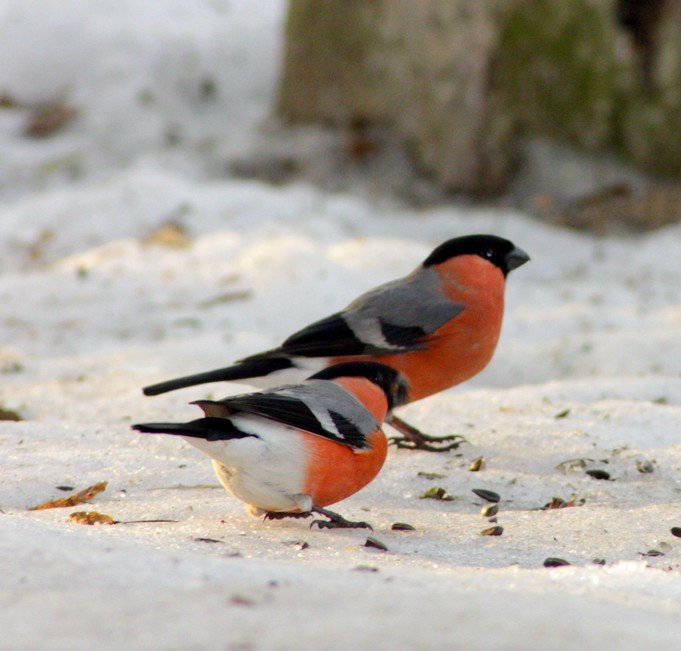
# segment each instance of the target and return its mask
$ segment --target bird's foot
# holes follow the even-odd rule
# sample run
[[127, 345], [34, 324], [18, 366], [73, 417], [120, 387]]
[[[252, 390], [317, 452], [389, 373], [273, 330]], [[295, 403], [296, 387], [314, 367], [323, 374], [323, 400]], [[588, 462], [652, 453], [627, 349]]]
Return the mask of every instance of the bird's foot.
[[363, 528], [373, 530], [372, 526], [368, 523], [363, 521], [351, 521], [347, 520], [340, 515], [332, 511], [319, 507], [313, 507], [312, 512], [325, 516], [329, 520], [322, 520], [316, 519], [311, 523], [310, 528], [311, 528], [316, 524], [319, 529], [348, 528]]
[[264, 516], [264, 520], [278, 520], [288, 518], [307, 518], [313, 514], [309, 511], [305, 512], [275, 512], [267, 511]]
[[389, 424], [404, 436], [400, 437], [392, 437], [388, 439], [390, 443], [395, 445], [398, 449], [421, 450], [433, 452], [445, 452], [458, 448], [460, 444], [466, 442], [465, 436], [454, 434], [438, 437], [425, 434], [415, 427], [398, 418], [394, 415]]

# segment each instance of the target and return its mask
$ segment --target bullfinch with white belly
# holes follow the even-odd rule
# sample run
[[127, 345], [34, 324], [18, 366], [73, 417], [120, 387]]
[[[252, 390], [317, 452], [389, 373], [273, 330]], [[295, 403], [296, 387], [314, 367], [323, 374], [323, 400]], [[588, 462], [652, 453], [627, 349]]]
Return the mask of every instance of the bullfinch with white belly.
[[328, 367], [298, 385], [284, 385], [265, 392], [238, 395], [217, 401], [201, 400], [196, 402], [204, 411], [206, 417], [185, 423], [149, 423], [132, 425], [133, 429], [143, 433], [171, 434], [180, 436], [211, 458], [216, 474], [225, 488], [246, 503], [253, 514], [266, 514], [266, 518], [306, 517], [316, 513], [329, 519], [312, 521], [321, 528], [348, 527], [370, 527], [366, 522], [352, 522], [325, 508], [354, 494], [375, 478], [384, 463], [387, 452], [387, 440], [381, 428], [382, 422], [391, 409], [404, 403], [407, 398], [407, 383], [395, 369], [373, 362], [351, 362]]
[[[505, 281], [509, 272], [528, 262], [529, 256], [510, 241], [493, 235], [471, 235], [448, 240], [440, 245], [409, 275], [380, 286], [360, 296], [343, 310], [312, 324], [290, 336], [280, 347], [248, 357], [228, 367], [170, 380], [144, 388], [145, 395], [155, 395], [177, 389], [210, 382], [248, 380], [257, 386], [270, 387], [287, 380], [296, 382], [320, 369], [346, 361], [376, 361], [398, 370], [408, 383], [408, 402], [419, 400], [465, 381], [485, 368], [493, 355], [500, 333], [503, 315]], [[388, 422], [405, 436], [403, 447], [443, 451], [456, 446], [456, 442], [436, 448], [432, 443], [459, 439], [455, 436], [429, 437], [395, 416], [390, 416]]]

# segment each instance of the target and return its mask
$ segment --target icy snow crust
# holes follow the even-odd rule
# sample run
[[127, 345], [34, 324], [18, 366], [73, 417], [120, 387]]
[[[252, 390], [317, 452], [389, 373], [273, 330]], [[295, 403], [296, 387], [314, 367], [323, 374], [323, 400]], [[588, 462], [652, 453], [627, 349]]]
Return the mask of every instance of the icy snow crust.
[[[7, 649], [399, 649], [671, 649], [681, 644], [681, 540], [670, 535], [671, 526], [681, 526], [681, 337], [681, 227], [633, 239], [600, 239], [554, 230], [510, 211], [451, 208], [407, 212], [383, 200], [328, 194], [301, 184], [278, 188], [220, 177], [218, 164], [248, 145], [268, 111], [276, 78], [283, 6], [280, 2], [42, 2], [6, 0], [0, 8], [0, 90], [25, 104], [64, 94], [81, 110], [73, 124], [43, 143], [21, 135], [28, 107], [0, 109], [0, 190], [0, 407], [17, 411], [25, 420], [0, 423], [0, 648]], [[189, 400], [244, 391], [245, 385], [210, 385], [146, 399], [139, 388], [167, 377], [214, 368], [276, 344], [297, 328], [341, 308], [359, 293], [410, 271], [442, 240], [477, 231], [507, 236], [530, 253], [533, 261], [509, 276], [505, 330], [490, 368], [466, 385], [409, 406], [399, 414], [431, 433], [460, 433], [470, 442], [444, 455], [391, 450], [384, 470], [369, 487], [335, 507], [347, 518], [369, 520], [389, 552], [364, 547], [365, 531], [317, 531], [300, 520], [268, 522], [253, 518], [219, 487], [207, 459], [180, 440], [131, 433], [131, 422], [190, 419], [199, 415]], [[27, 507], [64, 495], [58, 485], [80, 489], [105, 479], [110, 485], [88, 506], [32, 512]], [[472, 488], [499, 492], [501, 537], [479, 536], [488, 523]], [[152, 244], [148, 237], [169, 220], [183, 223], [191, 239], [185, 249]], [[67, 522], [69, 513], [85, 509], [109, 514], [118, 521], [169, 519], [175, 522], [83, 526]], [[207, 104], [195, 96], [197, 80], [214, 78], [217, 98]], [[574, 493], [583, 506], [548, 511], [538, 510], [556, 495], [566, 500]], [[455, 497], [451, 502], [420, 499], [424, 490], [438, 484]], [[571, 567], [543, 568], [546, 557], [563, 557]], [[596, 468], [608, 471], [613, 481], [598, 481], [584, 472]], [[394, 521], [413, 524], [414, 532], [391, 531]], [[165, 134], [172, 125], [182, 136], [170, 147]], [[477, 474], [467, 469], [481, 455], [486, 465]]]

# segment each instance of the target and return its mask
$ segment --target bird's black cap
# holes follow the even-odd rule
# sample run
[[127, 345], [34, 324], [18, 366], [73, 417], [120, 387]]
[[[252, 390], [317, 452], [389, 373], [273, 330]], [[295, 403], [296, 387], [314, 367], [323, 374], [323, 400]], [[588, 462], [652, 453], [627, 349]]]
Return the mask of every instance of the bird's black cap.
[[440, 264], [454, 257], [461, 255], [476, 255], [485, 259], [500, 268], [505, 276], [512, 270], [530, 260], [529, 255], [508, 240], [492, 235], [477, 234], [451, 239], [438, 246], [423, 263], [425, 268]]
[[395, 369], [377, 362], [347, 362], [330, 366], [311, 376], [307, 379], [330, 380], [345, 377], [363, 377], [380, 387], [384, 392], [388, 401], [389, 410], [404, 404], [408, 401], [409, 388], [406, 379]]

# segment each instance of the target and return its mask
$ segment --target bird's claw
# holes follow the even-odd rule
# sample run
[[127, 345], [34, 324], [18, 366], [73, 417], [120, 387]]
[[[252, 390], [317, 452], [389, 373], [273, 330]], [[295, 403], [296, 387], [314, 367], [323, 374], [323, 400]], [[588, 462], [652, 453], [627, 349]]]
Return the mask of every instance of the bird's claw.
[[319, 529], [348, 528], [366, 528], [373, 531], [372, 527], [369, 523], [362, 521], [355, 522], [347, 520], [340, 515], [332, 511], [319, 507], [314, 506], [311, 511], [324, 516], [329, 520], [323, 520], [315, 519], [310, 525], [310, 529], [316, 524]]
[[393, 437], [388, 439], [390, 443], [395, 445], [398, 449], [421, 450], [433, 452], [446, 452], [450, 450], [457, 449], [461, 443], [466, 442], [465, 437], [457, 434], [446, 435], [441, 437], [431, 436], [422, 432], [417, 428], [404, 421], [397, 416], [393, 415], [390, 420], [390, 425], [400, 433], [403, 437]]
[[395, 437], [389, 438], [389, 443], [395, 445], [398, 449], [421, 450], [432, 452], [446, 452], [451, 450], [458, 449], [461, 443], [467, 442], [464, 436], [455, 434], [436, 437], [424, 434], [419, 432], [418, 434], [413, 434], [411, 438]]

